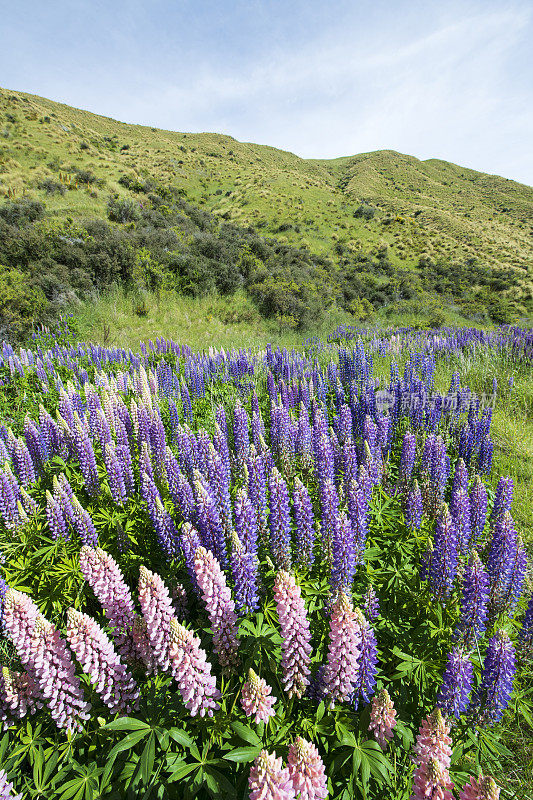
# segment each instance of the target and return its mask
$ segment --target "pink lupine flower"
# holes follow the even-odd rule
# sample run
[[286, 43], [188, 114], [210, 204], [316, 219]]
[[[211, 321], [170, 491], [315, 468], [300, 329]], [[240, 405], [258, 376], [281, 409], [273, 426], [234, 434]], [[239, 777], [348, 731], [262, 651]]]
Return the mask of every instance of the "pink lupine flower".
[[50, 709], [51, 715], [58, 727], [73, 731], [81, 728], [82, 721], [89, 718], [90, 704], [85, 701], [79, 679], [75, 673], [75, 667], [66, 643], [54, 625], [43, 617], [39, 616], [34, 627], [30, 652], [31, 670], [30, 674], [34, 674], [40, 690]]
[[104, 703], [114, 713], [123, 710], [128, 712], [137, 704], [139, 693], [137, 686], [129, 671], [122, 663], [111, 642], [95, 620], [86, 614], [71, 608], [67, 615], [68, 620], [66, 636], [70, 646], [81, 665], [84, 672], [89, 675]]
[[448, 771], [436, 758], [432, 758], [415, 769], [413, 790], [411, 796], [411, 800], [454, 800], [452, 792], [453, 786], [450, 779]]
[[148, 638], [146, 622], [144, 617], [136, 616], [134, 620], [132, 631], [132, 639], [141, 662], [145, 667], [148, 674], [154, 672], [156, 667], [153, 651]]
[[21, 720], [28, 712], [32, 714], [43, 705], [39, 699], [40, 693], [34, 679], [26, 672], [18, 673], [4, 666], [0, 673], [0, 721], [9, 723], [13, 720]]
[[413, 789], [410, 800], [426, 800], [430, 798], [437, 800], [454, 800], [451, 792], [453, 788], [448, 771], [451, 761], [452, 743], [449, 734], [450, 728], [442, 715], [441, 711], [437, 708], [423, 721], [420, 727], [414, 748], [415, 756], [415, 769], [413, 779]]
[[214, 711], [218, 710], [219, 705], [215, 700], [220, 697], [220, 693], [216, 687], [215, 677], [211, 674], [211, 666], [207, 660], [205, 651], [200, 647], [200, 639], [191, 631], [179, 623], [174, 617], [170, 622], [169, 647], [169, 660], [171, 673], [179, 686], [179, 690], [186, 707], [190, 712], [192, 716], [212, 716]]
[[372, 704], [369, 727], [375, 738], [383, 750], [386, 750], [388, 743], [393, 737], [393, 730], [397, 723], [395, 708], [387, 690], [383, 688], [380, 693], [374, 697]]
[[23, 665], [27, 666], [29, 662], [29, 654], [33, 630], [37, 619], [40, 613], [38, 608], [28, 595], [13, 589], [7, 589], [4, 600], [4, 617], [3, 621], [5, 629], [15, 648]]
[[450, 766], [452, 748], [451, 747], [452, 741], [449, 735], [450, 727], [441, 713], [440, 709], [436, 708], [421, 724], [414, 747], [414, 751], [416, 755], [415, 763], [419, 764], [432, 758], [436, 758], [446, 769]]
[[499, 800], [500, 794], [500, 789], [496, 784], [493, 778], [480, 776], [479, 778], [471, 777], [468, 784], [464, 786], [459, 795], [459, 800]]
[[6, 772], [2, 769], [0, 769], [0, 800], [22, 800], [22, 794], [15, 794], [13, 784], [7, 780], [7, 776]]
[[266, 723], [271, 716], [275, 716], [275, 712], [273, 708], [277, 698], [271, 695], [272, 688], [250, 668], [248, 674], [248, 680], [243, 686], [241, 692], [241, 704], [247, 717], [249, 717], [255, 714], [255, 722], [258, 723], [262, 721]]
[[213, 646], [223, 669], [233, 670], [239, 662], [237, 653], [238, 645], [235, 605], [223, 571], [213, 553], [201, 546], [196, 549], [194, 560], [194, 569], [197, 582], [202, 595], [213, 631]]
[[113, 558], [101, 548], [96, 548], [85, 546], [80, 550], [80, 567], [83, 574], [103, 608], [111, 627], [116, 648], [120, 656], [130, 663], [134, 663], [142, 659], [141, 653], [136, 649], [132, 633], [136, 615], [131, 593], [123, 578], [121, 570]]
[[345, 592], [341, 590], [332, 608], [330, 618], [330, 638], [328, 652], [328, 656], [323, 678], [324, 691], [330, 702], [331, 708], [337, 703], [344, 702], [353, 692], [358, 672], [358, 662], [361, 641], [360, 626], [358, 616], [349, 597]]
[[311, 635], [305, 607], [300, 588], [297, 584], [293, 575], [283, 569], [277, 573], [274, 585], [274, 594], [281, 631], [282, 643], [282, 659], [283, 681], [284, 687], [290, 697], [295, 695], [300, 699], [309, 683], [311, 644]]
[[328, 793], [324, 764], [316, 746], [297, 735], [295, 740], [289, 749], [288, 758], [288, 767], [296, 797], [300, 800], [325, 800]]
[[276, 753], [269, 754], [266, 750], [262, 750], [255, 760], [250, 770], [249, 780], [250, 800], [295, 800], [296, 796], [289, 773], [289, 769], [282, 766], [282, 757], [276, 758]]
[[141, 566], [139, 580], [139, 599], [146, 625], [146, 633], [152, 649], [154, 658], [159, 667], [165, 671], [169, 669], [169, 644], [170, 622], [176, 613], [167, 588], [159, 575]]

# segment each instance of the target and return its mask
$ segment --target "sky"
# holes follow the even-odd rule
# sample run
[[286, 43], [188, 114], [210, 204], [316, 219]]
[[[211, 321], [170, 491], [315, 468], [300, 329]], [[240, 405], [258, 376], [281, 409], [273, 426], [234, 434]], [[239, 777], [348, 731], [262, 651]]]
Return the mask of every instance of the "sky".
[[401, 0], [238, 0], [18, 0], [2, 4], [0, 19], [0, 86], [36, 94], [127, 122], [186, 132], [212, 131], [291, 151], [303, 157], [328, 158], [390, 148], [422, 159], [438, 158], [533, 185], [533, 0], [465, 0], [461, 2]]

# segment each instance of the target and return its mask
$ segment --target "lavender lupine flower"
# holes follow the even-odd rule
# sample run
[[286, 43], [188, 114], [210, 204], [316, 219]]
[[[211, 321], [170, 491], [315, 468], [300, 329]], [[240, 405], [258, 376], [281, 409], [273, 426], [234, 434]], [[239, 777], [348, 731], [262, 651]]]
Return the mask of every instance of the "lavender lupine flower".
[[346, 593], [341, 591], [333, 605], [330, 617], [330, 638], [328, 650], [328, 656], [323, 678], [324, 691], [332, 708], [338, 703], [342, 703], [350, 697], [354, 690], [359, 668], [359, 658], [361, 643], [361, 629], [360, 622], [350, 599]]
[[443, 675], [443, 679], [437, 700], [437, 705], [445, 714], [459, 718], [468, 709], [473, 681], [473, 666], [468, 655], [459, 647], [455, 647], [449, 654], [446, 668]]
[[374, 621], [379, 617], [380, 609], [379, 599], [372, 584], [370, 585], [367, 590], [363, 598], [363, 608], [366, 616], [370, 621]]
[[91, 547], [96, 547], [98, 542], [98, 538], [94, 524], [89, 514], [81, 505], [75, 496], [72, 496], [71, 504], [72, 514], [72, 523], [75, 531], [78, 535], [83, 545], [87, 545]]
[[527, 552], [523, 544], [521, 539], [518, 539], [515, 559], [510, 577], [509, 586], [505, 600], [504, 608], [511, 618], [513, 616], [516, 606], [522, 595], [524, 585], [527, 566]]
[[218, 710], [219, 705], [216, 701], [220, 697], [220, 693], [216, 687], [215, 677], [211, 674], [211, 666], [207, 660], [205, 651], [200, 647], [200, 639], [190, 630], [186, 628], [174, 618], [170, 620], [169, 643], [169, 662], [171, 673], [178, 684], [179, 690], [186, 707], [193, 716], [212, 716], [214, 711]]
[[0, 722], [6, 722], [10, 725], [12, 721], [23, 719], [28, 713], [33, 714], [43, 705], [40, 699], [41, 695], [34, 678], [26, 672], [16, 672], [4, 666], [0, 671]]
[[416, 446], [416, 437], [409, 431], [407, 431], [404, 436], [403, 440], [400, 465], [400, 485], [407, 486], [410, 481], [414, 465]]
[[53, 624], [40, 615], [37, 619], [33, 629], [30, 648], [28, 669], [37, 682], [41, 693], [49, 707], [51, 715], [57, 726], [72, 731], [81, 729], [83, 721], [89, 719], [90, 704], [85, 701], [79, 679], [75, 673], [75, 667], [65, 641]]
[[478, 710], [486, 723], [493, 724], [500, 720], [509, 703], [512, 692], [515, 669], [515, 652], [514, 647], [507, 633], [500, 631], [489, 640], [484, 661], [481, 684], [472, 699], [473, 705]]
[[417, 480], [415, 479], [412, 486], [408, 491], [405, 497], [405, 518], [406, 524], [409, 528], [419, 530], [421, 525], [423, 513], [423, 507], [422, 494]]
[[22, 800], [22, 794], [16, 794], [13, 784], [7, 779], [7, 774], [4, 769], [0, 769], [0, 796], [1, 800]]
[[239, 539], [248, 553], [257, 553], [257, 513], [248, 495], [244, 489], [240, 489], [237, 493], [235, 504], [235, 529]]
[[198, 547], [195, 554], [194, 565], [197, 583], [202, 595], [213, 632], [213, 647], [218, 656], [221, 668], [231, 671], [240, 663], [237, 653], [239, 643], [237, 634], [235, 605], [223, 571], [214, 555], [203, 547]]
[[499, 800], [500, 794], [500, 790], [492, 777], [485, 777], [481, 775], [477, 778], [471, 776], [468, 782], [459, 793], [459, 800]]
[[359, 608], [355, 608], [355, 613], [359, 629], [360, 638], [358, 662], [358, 666], [356, 678], [353, 684], [353, 698], [357, 708], [362, 701], [367, 704], [374, 693], [376, 680], [377, 664], [378, 663], [376, 637], [373, 629], [365, 618]]
[[288, 757], [288, 770], [296, 796], [300, 800], [326, 800], [328, 793], [324, 763], [315, 745], [299, 736], [297, 736], [289, 748]]
[[340, 589], [350, 592], [358, 561], [358, 552], [356, 549], [355, 537], [350, 522], [344, 514], [340, 514], [334, 530], [332, 545], [332, 560], [330, 580], [331, 591], [333, 596]]
[[463, 578], [461, 606], [460, 616], [455, 633], [456, 637], [462, 641], [467, 649], [473, 646], [475, 640], [482, 635], [486, 627], [489, 579], [482, 563], [476, 551], [474, 551], [465, 570]]
[[421, 723], [414, 748], [415, 756], [415, 766], [413, 788], [410, 800], [427, 800], [431, 798], [438, 800], [453, 800], [452, 790], [453, 786], [451, 782], [448, 770], [451, 762], [452, 742], [449, 735], [450, 727], [443, 717], [441, 711], [437, 708]]
[[81, 571], [103, 608], [105, 615], [109, 622], [117, 651], [127, 662], [140, 660], [140, 656], [132, 637], [133, 628], [136, 615], [130, 590], [124, 580], [119, 567], [112, 557], [102, 549], [85, 546], [81, 549], [79, 558]]
[[288, 769], [283, 767], [281, 757], [277, 758], [275, 752], [271, 754], [263, 749], [256, 758], [250, 770], [249, 781], [249, 800], [297, 800]]
[[382, 750], [386, 750], [388, 744], [393, 738], [393, 731], [397, 724], [396, 715], [396, 710], [387, 690], [383, 689], [373, 698], [371, 710], [369, 728]]
[[270, 514], [269, 518], [270, 534], [270, 544], [274, 563], [280, 568], [287, 569], [291, 566], [291, 522], [289, 510], [289, 499], [287, 485], [275, 467], [269, 479], [269, 504]]
[[5, 594], [3, 604], [3, 624], [5, 632], [13, 644], [23, 666], [28, 670], [30, 677], [34, 677], [31, 660], [32, 656], [31, 649], [33, 632], [36, 621], [40, 614], [39, 609], [29, 596], [21, 592], [9, 588]]
[[20, 488], [17, 480], [9, 468], [9, 464], [5, 464], [3, 471], [0, 471], [0, 513], [8, 530], [13, 530], [26, 521], [27, 517], [20, 503]]
[[293, 500], [293, 504], [296, 527], [296, 542], [297, 560], [299, 564], [310, 567], [314, 560], [314, 553], [315, 529], [312, 503], [307, 489], [297, 476], [294, 481]]
[[437, 598], [441, 599], [449, 596], [454, 584], [457, 568], [457, 540], [455, 527], [446, 504], [442, 504], [441, 510], [437, 518], [433, 542], [433, 550], [429, 572], [429, 580], [432, 592]]
[[321, 526], [322, 545], [325, 557], [330, 562], [332, 558], [332, 554], [333, 542], [337, 536], [339, 524], [339, 498], [335, 484], [328, 477], [320, 483]]
[[123, 472], [114, 445], [108, 442], [103, 448], [104, 461], [106, 468], [111, 496], [115, 503], [122, 505], [125, 501], [127, 496]]
[[491, 514], [491, 522], [493, 522], [499, 518], [506, 511], [510, 511], [514, 492], [514, 486], [512, 478], [508, 477], [501, 477], [498, 482], [492, 511]]
[[311, 645], [311, 635], [304, 602], [294, 576], [283, 569], [277, 573], [274, 585], [274, 596], [280, 625], [282, 642], [282, 657], [283, 685], [289, 697], [296, 695], [299, 699], [303, 694], [309, 682]]
[[470, 517], [472, 544], [476, 544], [483, 532], [485, 526], [487, 515], [488, 498], [486, 488], [480, 477], [476, 476], [474, 483], [470, 492]]
[[231, 541], [231, 566], [234, 585], [235, 601], [236, 610], [240, 613], [249, 613], [257, 609], [259, 602], [257, 593], [259, 562], [256, 554], [247, 550], [235, 531], [233, 531]]
[[258, 526], [263, 539], [266, 538], [267, 528], [268, 510], [266, 486], [265, 464], [264, 459], [262, 454], [257, 454], [254, 448], [251, 448], [250, 455], [246, 465], [248, 489], [248, 494], [257, 514]]
[[168, 670], [170, 662], [169, 647], [170, 621], [176, 614], [168, 589], [159, 575], [141, 566], [139, 576], [139, 600], [146, 626], [146, 632], [158, 667], [164, 671]]
[[63, 510], [60, 503], [57, 498], [52, 495], [49, 490], [46, 490], [46, 515], [49, 528], [53, 539], [57, 539], [61, 538], [66, 539], [68, 538], [67, 531], [67, 526]]
[[347, 492], [347, 504], [348, 516], [352, 527], [354, 538], [354, 545], [357, 563], [361, 562], [364, 554], [368, 532], [368, 496], [363, 486], [359, 483], [352, 481], [349, 486]]
[[452, 487], [452, 497], [458, 490], [468, 491], [469, 478], [467, 469], [463, 459], [459, 458], [456, 463]]
[[241, 705], [247, 717], [255, 715], [255, 723], [263, 722], [267, 723], [271, 716], [275, 716], [275, 711], [273, 707], [277, 699], [276, 697], [271, 695], [272, 688], [250, 668], [248, 672], [248, 680], [243, 686], [241, 692]]
[[81, 665], [84, 672], [88, 674], [103, 702], [114, 713], [121, 711], [129, 712], [137, 703], [140, 694], [136, 684], [128, 669], [122, 664], [111, 642], [95, 620], [86, 614], [72, 608], [68, 610], [66, 636], [69, 644]]
[[197, 530], [189, 523], [185, 523], [182, 527], [180, 537], [181, 547], [184, 557], [186, 567], [194, 587], [197, 588], [196, 577], [194, 569], [194, 560], [196, 549], [202, 544]]

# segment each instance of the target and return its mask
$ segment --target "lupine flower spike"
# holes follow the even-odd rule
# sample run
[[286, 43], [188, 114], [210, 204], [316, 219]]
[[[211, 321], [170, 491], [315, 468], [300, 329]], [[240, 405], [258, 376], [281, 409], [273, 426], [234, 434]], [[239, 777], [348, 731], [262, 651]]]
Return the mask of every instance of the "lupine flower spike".
[[478, 778], [471, 777], [468, 783], [463, 788], [459, 794], [459, 800], [499, 800], [500, 794], [500, 790], [492, 777], [487, 777], [481, 776]]
[[273, 707], [277, 698], [271, 695], [272, 688], [250, 668], [248, 674], [248, 680], [243, 686], [241, 692], [241, 704], [247, 717], [249, 717], [255, 714], [255, 723], [268, 722], [269, 718], [275, 715]]
[[276, 758], [275, 752], [271, 754], [263, 749], [255, 760], [250, 770], [249, 781], [249, 800], [297, 800], [288, 768], [283, 768], [282, 757]]
[[387, 690], [383, 689], [373, 698], [370, 717], [369, 729], [373, 734], [381, 748], [385, 750], [388, 744], [393, 738], [393, 732], [397, 722], [395, 708]]
[[294, 576], [281, 569], [276, 576], [274, 587], [274, 595], [280, 624], [282, 641], [282, 663], [284, 687], [290, 698], [294, 695], [300, 698], [304, 692], [309, 682], [311, 643], [311, 637], [310, 628], [300, 588], [296, 583]]
[[296, 796], [300, 800], [325, 800], [328, 794], [324, 763], [315, 745], [298, 736], [290, 746], [288, 756], [288, 769]]

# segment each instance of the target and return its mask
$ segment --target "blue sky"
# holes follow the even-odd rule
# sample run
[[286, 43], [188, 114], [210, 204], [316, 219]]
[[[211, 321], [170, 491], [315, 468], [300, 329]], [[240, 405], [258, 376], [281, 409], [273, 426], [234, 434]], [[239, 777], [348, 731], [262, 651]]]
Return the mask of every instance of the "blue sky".
[[273, 145], [305, 157], [332, 157], [386, 148], [425, 158], [440, 158], [533, 185], [533, 4], [532, 0], [455, 2], [388, 0], [332, 0], [328, 3], [315, 0], [249, 0], [241, 2], [205, 0], [19, 0], [3, 6], [0, 21], [0, 85], [30, 92], [119, 119], [181, 131], [215, 131], [229, 134], [240, 140]]

